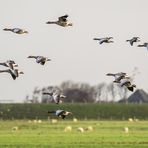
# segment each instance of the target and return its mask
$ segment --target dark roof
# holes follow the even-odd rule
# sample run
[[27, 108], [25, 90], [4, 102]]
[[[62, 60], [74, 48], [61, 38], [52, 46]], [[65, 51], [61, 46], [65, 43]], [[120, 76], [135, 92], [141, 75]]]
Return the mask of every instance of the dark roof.
[[[135, 92], [128, 97], [127, 101], [133, 103], [148, 103], [148, 95], [145, 91], [141, 89], [137, 89]], [[123, 100], [118, 101], [121, 102], [125, 102], [125, 100], [121, 99]]]

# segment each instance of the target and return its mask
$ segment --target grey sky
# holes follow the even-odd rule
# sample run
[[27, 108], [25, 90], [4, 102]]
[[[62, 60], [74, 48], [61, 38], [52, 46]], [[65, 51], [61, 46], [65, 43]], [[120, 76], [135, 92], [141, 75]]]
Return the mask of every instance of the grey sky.
[[[148, 52], [145, 48], [139, 48], [135, 46], [131, 47], [125, 40], [138, 35], [141, 39], [141, 43], [148, 41], [148, 23], [147, 19], [148, 9], [147, 10], [148, 0], [68, 0], [12, 0], [14, 1], [6, 0], [0, 0], [0, 36], [1, 40], [0, 49], [0, 61], [2, 62], [8, 59], [14, 59], [19, 64], [19, 68], [26, 73], [14, 81], [7, 73], [0, 74], [0, 91], [1, 89], [0, 100], [12, 99], [16, 101], [20, 102], [24, 99], [26, 94], [31, 95], [35, 86], [41, 87], [51, 85], [57, 85], [66, 80], [72, 80], [78, 82], [87, 82], [93, 85], [103, 82], [109, 83], [113, 80], [109, 77], [106, 77], [105, 73], [112, 72], [121, 72], [119, 71], [127, 72], [130, 76], [135, 66], [141, 73], [137, 75], [134, 80], [138, 88], [142, 88], [148, 91], [147, 75], [148, 77], [148, 70], [147, 66]], [[65, 14], [69, 14], [68, 20], [73, 23], [73, 27], [64, 28], [56, 25], [48, 25], [44, 22], [55, 20], [60, 16]], [[46, 56], [52, 59], [52, 61], [47, 63], [43, 66], [36, 64], [33, 59], [27, 59], [27, 55], [41, 55]], [[16, 27], [23, 28], [29, 31], [29, 34], [19, 35], [1, 30], [6, 27], [11, 28]], [[108, 36], [114, 36], [114, 43], [109, 44], [99, 45], [98, 42], [93, 40], [94, 37], [105, 37]], [[7, 69], [4, 67], [0, 66], [0, 69]]]

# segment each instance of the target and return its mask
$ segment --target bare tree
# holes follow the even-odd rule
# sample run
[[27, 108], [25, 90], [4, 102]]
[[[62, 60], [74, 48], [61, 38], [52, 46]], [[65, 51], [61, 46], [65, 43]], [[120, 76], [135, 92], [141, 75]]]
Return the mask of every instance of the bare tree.
[[34, 87], [36, 88], [34, 89], [31, 101], [33, 103], [39, 103], [40, 102], [39, 98], [40, 100], [40, 96], [41, 90], [37, 88], [39, 87]]
[[128, 104], [128, 99], [127, 101], [128, 97], [128, 89], [125, 87], [120, 87], [119, 85], [118, 89], [118, 93], [121, 99], [124, 100], [125, 103]]
[[95, 87], [95, 101], [101, 103], [102, 100], [101, 99], [103, 90], [106, 86], [106, 84], [105, 83], [101, 83], [96, 86]]
[[116, 100], [116, 98], [119, 93], [118, 94], [119, 88], [119, 86], [113, 83], [110, 83], [108, 86], [108, 91], [111, 98], [111, 102], [115, 102]]
[[63, 91], [66, 96], [65, 101], [68, 102], [94, 102], [94, 94], [95, 90], [94, 87], [93, 87], [86, 83], [75, 83], [71, 81], [65, 81], [67, 82], [63, 82], [60, 86], [60, 87]]

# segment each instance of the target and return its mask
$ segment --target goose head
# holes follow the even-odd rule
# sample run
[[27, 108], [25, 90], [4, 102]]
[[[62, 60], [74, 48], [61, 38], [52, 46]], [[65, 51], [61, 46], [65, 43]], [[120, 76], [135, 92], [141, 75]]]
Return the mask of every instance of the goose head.
[[115, 41], [110, 41], [109, 39], [108, 43], [113, 43]]
[[60, 98], [66, 98], [66, 96], [62, 94], [61, 93]]
[[14, 69], [14, 71], [18, 72], [20, 74], [24, 74], [24, 72], [17, 69]]
[[66, 25], [70, 26], [73, 26], [73, 23], [69, 23]]
[[144, 46], [147, 46], [148, 44], [146, 41], [144, 44]]
[[71, 112], [66, 111], [64, 115], [71, 115], [73, 113]]
[[18, 67], [18, 64], [13, 64], [14, 67]]
[[20, 75], [18, 74], [23, 74], [25, 73], [17, 69], [11, 70], [11, 72], [17, 77]]
[[22, 71], [18, 72], [21, 74], [24, 74], [24, 72]]
[[22, 32], [28, 34], [29, 32], [25, 30]]
[[71, 115], [72, 113], [73, 112], [68, 112], [68, 115]]
[[125, 78], [124, 76], [124, 79], [131, 80], [131, 77], [126, 76]]
[[113, 39], [113, 37], [107, 37], [108, 40]]
[[26, 58], [31, 58], [33, 56], [29, 56]]
[[137, 37], [135, 38], [139, 39], [141, 38]]
[[47, 61], [51, 61], [51, 59], [47, 58]]
[[131, 86], [136, 88], [136, 85], [135, 84], [131, 84], [133, 85]]

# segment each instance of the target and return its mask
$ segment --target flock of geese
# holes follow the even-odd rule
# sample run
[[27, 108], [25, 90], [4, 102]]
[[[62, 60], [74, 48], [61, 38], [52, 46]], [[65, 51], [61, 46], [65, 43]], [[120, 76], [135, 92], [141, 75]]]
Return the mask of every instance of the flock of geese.
[[[108, 43], [113, 43], [114, 41], [110, 39], [113, 39], [113, 37], [106, 37], [104, 38], [95, 38], [93, 39], [99, 41], [99, 44]], [[134, 37], [131, 39], [125, 41], [128, 42], [129, 42], [132, 47], [134, 43], [139, 42], [140, 42], [140, 38], [138, 37]], [[146, 43], [140, 44], [136, 47], [146, 47], [148, 51], [148, 42], [144, 42]]]
[[134, 87], [136, 87], [136, 85], [134, 84], [132, 84], [132, 80], [131, 77], [126, 76], [126, 73], [122, 72], [120, 72], [115, 74], [109, 73], [105, 74], [108, 76], [112, 76], [116, 79], [112, 82], [117, 83], [119, 83], [122, 88], [124, 86], [127, 87], [128, 90], [133, 92], [134, 91]]
[[[121, 87], [125, 86], [129, 91], [134, 91], [134, 89], [136, 86], [137, 85], [133, 84], [131, 78], [126, 75], [126, 73], [122, 72], [120, 72], [115, 74], [111, 73], [105, 74], [108, 76], [112, 76], [116, 79], [112, 82], [120, 84]], [[18, 68], [18, 64], [14, 63], [16, 62], [12, 60], [7, 60], [6, 62], [0, 63], [0, 65], [2, 65], [9, 68], [9, 69], [4, 70], [0, 70], [0, 73], [4, 73], [2, 72], [8, 73], [11, 75], [14, 80], [20, 76], [20, 74], [24, 74], [24, 72], [20, 71]], [[47, 24], [55, 24], [64, 27], [73, 26], [73, 24], [67, 20], [68, 16], [67, 14], [63, 16], [60, 16], [57, 21], [49, 21], [45, 23]], [[66, 96], [60, 93], [56, 92], [43, 92], [43, 95], [49, 95], [56, 104], [62, 103], [62, 99], [66, 97]], [[62, 118], [63, 119], [68, 115], [72, 114], [72, 113], [61, 109], [57, 109], [59, 110], [49, 111], [47, 112], [50, 113]], [[36, 63], [43, 65], [48, 61], [50, 61], [52, 60], [47, 57], [41, 56], [28, 56], [28, 58], [32, 58], [36, 60]], [[2, 29], [5, 31], [9, 31], [18, 34], [26, 34], [30, 33], [26, 30], [18, 28], [6, 28]], [[94, 40], [99, 41], [99, 44], [108, 43], [113, 43], [113, 37], [107, 37], [103, 38], [94, 38]], [[131, 46], [137, 42], [141, 41], [139, 37], [133, 37], [132, 39], [126, 40], [126, 41], [130, 43]], [[138, 47], [146, 47], [148, 50], [148, 43], [143, 43], [145, 44], [138, 45]]]
[[[8, 60], [5, 62], [0, 63], [0, 65], [2, 65], [8, 68], [10, 68], [5, 70], [0, 70], [0, 73], [4, 73], [2, 72], [8, 73], [12, 76], [13, 80], [14, 80], [20, 76], [20, 74], [24, 74], [24, 72], [19, 70], [18, 68], [18, 64], [14, 63], [16, 62], [12, 60]], [[67, 20], [68, 16], [66, 13], [66, 15], [59, 17], [58, 20], [54, 21], [49, 21], [45, 23], [48, 24], [54, 24], [64, 27], [70, 26], [74, 25]], [[43, 92], [43, 95], [49, 95], [53, 101], [57, 104], [62, 103], [62, 99], [66, 97], [66, 96], [58, 92]], [[47, 112], [50, 113], [62, 118], [63, 119], [68, 115], [73, 114], [70, 112], [65, 110], [59, 109], [58, 110], [50, 111]], [[33, 55], [26, 57], [28, 58], [32, 58], [36, 60], [36, 63], [43, 65], [48, 61], [51, 61], [51, 59], [47, 57], [41, 56], [31, 56]], [[30, 33], [26, 30], [19, 28], [4, 28], [3, 31], [7, 31], [18, 34], [27, 34]]]

